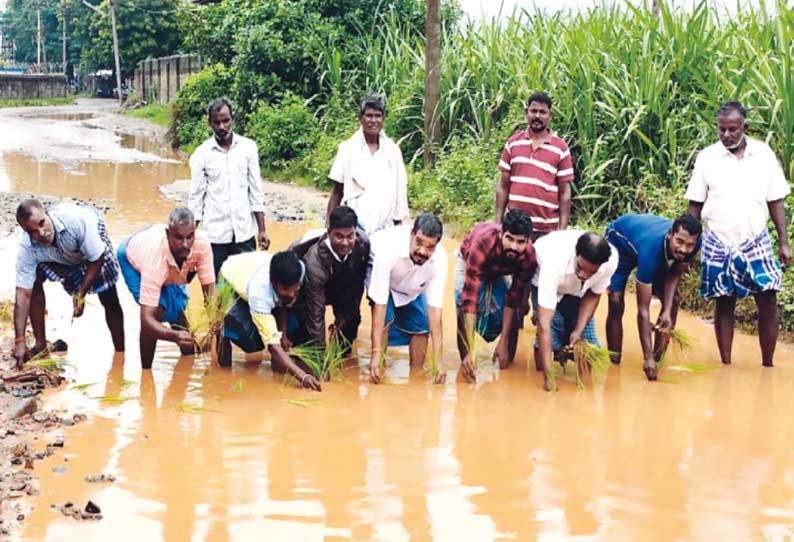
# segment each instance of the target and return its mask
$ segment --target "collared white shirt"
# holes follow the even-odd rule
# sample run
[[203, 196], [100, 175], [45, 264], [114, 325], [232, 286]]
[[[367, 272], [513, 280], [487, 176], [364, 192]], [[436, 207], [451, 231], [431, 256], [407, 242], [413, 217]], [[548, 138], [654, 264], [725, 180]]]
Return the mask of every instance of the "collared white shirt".
[[188, 206], [207, 234], [210, 242], [216, 244], [247, 241], [256, 235], [257, 227], [253, 212], [264, 212], [264, 206], [257, 146], [253, 140], [234, 133], [231, 146], [228, 152], [224, 151], [213, 136], [200, 145], [190, 157], [191, 183], [188, 199]]
[[359, 128], [352, 137], [340, 144], [329, 175], [330, 180], [343, 184], [343, 195], [341, 203], [352, 208], [357, 214], [359, 224], [368, 235], [381, 229], [392, 226], [395, 220], [404, 220], [408, 215], [407, 190], [407, 175], [401, 152], [398, 145], [381, 131], [379, 138], [379, 148], [374, 154], [370, 151], [363, 134], [363, 130]]
[[367, 278], [368, 295], [374, 303], [385, 305], [391, 292], [396, 308], [410, 303], [425, 291], [428, 305], [435, 308], [442, 308], [444, 291], [447, 273], [447, 256], [440, 242], [429, 260], [419, 267], [410, 258], [410, 247], [411, 225], [401, 225], [385, 229], [375, 233], [370, 238], [370, 260]]
[[767, 202], [781, 199], [790, 193], [790, 188], [778, 160], [769, 146], [760, 141], [746, 137], [747, 142], [743, 157], [739, 159], [719, 142], [705, 148], [698, 154], [685, 197], [689, 200], [703, 202], [702, 217], [709, 228], [730, 244], [738, 245], [764, 231], [769, 217]]
[[551, 232], [537, 240], [534, 244], [538, 267], [531, 283], [538, 288], [538, 305], [547, 309], [555, 309], [563, 295], [572, 295], [582, 298], [588, 290], [598, 295], [603, 293], [609, 285], [612, 276], [617, 268], [619, 258], [617, 250], [610, 245], [611, 251], [609, 260], [600, 266], [597, 272], [591, 277], [583, 282], [577, 277], [575, 272], [576, 244], [580, 236], [587, 232], [580, 230], [562, 230]]

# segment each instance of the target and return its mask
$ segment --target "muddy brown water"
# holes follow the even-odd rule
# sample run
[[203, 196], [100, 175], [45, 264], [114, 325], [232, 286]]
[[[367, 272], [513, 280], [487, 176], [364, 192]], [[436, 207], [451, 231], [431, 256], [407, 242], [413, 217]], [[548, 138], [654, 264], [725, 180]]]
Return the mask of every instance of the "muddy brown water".
[[[70, 300], [56, 288], [48, 288], [49, 336], [67, 339], [75, 384], [93, 384], [83, 391], [70, 387], [47, 396], [47, 407], [86, 411], [92, 420], [66, 430], [65, 451], [36, 464], [43, 490], [20, 538], [26, 541], [232, 541], [573, 540], [636, 541], [793, 540], [794, 524], [794, 428], [786, 411], [794, 388], [791, 347], [780, 344], [776, 369], [761, 369], [756, 338], [737, 334], [734, 365], [703, 374], [666, 373], [667, 382], [647, 383], [642, 374], [632, 306], [625, 313], [627, 348], [623, 367], [612, 367], [604, 380], [581, 391], [565, 380], [557, 393], [545, 394], [530, 362], [531, 329], [523, 332], [515, 366], [501, 372], [497, 382], [477, 386], [460, 383], [432, 387], [418, 370], [405, 383], [371, 386], [353, 369], [343, 382], [326, 383], [320, 395], [287, 386], [262, 363], [237, 359], [231, 371], [218, 369], [207, 357], [181, 357], [172, 345], [161, 344], [152, 371], [141, 374], [137, 347], [138, 311], [122, 286], [122, 301], [126, 312], [127, 354], [114, 357], [98, 301], [89, 299], [85, 316], [70, 324]], [[171, 206], [157, 191], [158, 185], [188, 176], [185, 164], [83, 164], [75, 170], [8, 154], [0, 157], [2, 189], [108, 199], [114, 208], [106, 218], [115, 241], [148, 223], [163, 220]], [[697, 340], [686, 361], [715, 364], [719, 361], [709, 325], [684, 314], [680, 326]], [[90, 498], [102, 508], [102, 522], [75, 522], [49, 509], [70, 500], [81, 506]], [[274, 223], [269, 225], [274, 248], [282, 249], [306, 227]], [[451, 280], [445, 313], [446, 360], [455, 361]], [[114, 484], [87, 484], [84, 476], [108, 472], [118, 477]], [[368, 352], [368, 322], [361, 326], [360, 353]], [[395, 352], [395, 372], [405, 376], [405, 355]], [[103, 395], [129, 398], [113, 406], [93, 398]], [[597, 313], [602, 337], [605, 306]], [[67, 467], [63, 475], [52, 472], [58, 465]]]

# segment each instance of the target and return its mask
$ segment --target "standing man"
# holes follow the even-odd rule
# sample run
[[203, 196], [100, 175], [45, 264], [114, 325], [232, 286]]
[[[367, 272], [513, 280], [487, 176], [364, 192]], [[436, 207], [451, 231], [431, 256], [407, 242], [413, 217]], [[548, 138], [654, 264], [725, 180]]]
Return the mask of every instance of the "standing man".
[[[46, 301], [43, 286], [45, 280], [59, 281], [73, 298], [73, 318], [83, 315], [86, 294], [97, 293], [105, 312], [105, 318], [116, 352], [124, 352], [123, 312], [119, 302], [115, 285], [119, 275], [118, 263], [103, 220], [95, 209], [72, 203], [61, 203], [47, 210], [37, 199], [26, 199], [16, 209], [16, 219], [25, 232], [20, 241], [16, 266], [16, 293], [14, 309], [15, 335], [13, 355], [19, 366], [32, 355], [46, 351], [47, 347], [45, 328]], [[25, 331], [29, 316], [36, 344], [30, 351], [26, 346]]]
[[293, 312], [297, 316], [298, 328], [293, 334], [293, 342], [300, 344], [308, 341], [315, 346], [324, 349], [326, 344], [326, 305], [331, 305], [336, 320], [330, 327], [332, 340], [339, 333], [344, 343], [351, 348], [356, 338], [361, 319], [360, 306], [364, 288], [370, 249], [369, 241], [365, 234], [357, 228], [357, 216], [353, 210], [345, 206], [339, 206], [330, 213], [327, 232], [317, 237], [295, 243], [289, 248], [303, 261], [306, 272], [305, 281]]
[[[623, 339], [622, 317], [624, 312], [624, 291], [631, 272], [636, 268], [637, 324], [643, 355], [643, 369], [649, 381], [657, 380], [657, 364], [664, 353], [668, 341], [665, 332], [675, 327], [680, 300], [678, 285], [680, 278], [686, 271], [700, 248], [702, 227], [700, 221], [690, 214], [681, 215], [674, 221], [661, 217], [648, 214], [629, 214], [621, 217], [607, 226], [605, 238], [618, 251], [619, 263], [609, 285], [609, 304], [606, 328], [608, 347], [611, 353], [613, 363], [620, 364]], [[662, 301], [662, 307], [655, 326], [650, 322], [650, 302], [653, 295]], [[653, 343], [651, 339], [652, 328], [656, 332]]]
[[243, 254], [230, 257], [221, 269], [221, 279], [232, 286], [238, 297], [235, 304], [225, 318], [218, 354], [219, 366], [231, 367], [231, 342], [235, 343], [246, 353], [258, 352], [266, 348], [270, 354], [273, 370], [279, 372], [287, 371], [299, 381], [303, 387], [320, 391], [321, 385], [311, 374], [305, 371], [295, 363], [289, 353], [292, 343], [288, 337], [288, 322], [292, 308], [297, 298], [305, 277], [305, 267], [296, 255], [288, 250], [272, 255], [264, 252]]
[[[197, 231], [194, 216], [188, 208], [180, 207], [171, 211], [168, 218], [168, 225], [157, 224], [140, 231], [123, 241], [118, 249], [118, 259], [125, 282], [134, 299], [140, 306], [140, 356], [143, 370], [151, 368], [158, 339], [178, 343], [182, 354], [188, 355], [194, 353], [194, 338], [187, 330], [187, 321], [184, 313], [188, 302], [187, 284], [198, 274], [205, 301], [213, 294], [215, 279], [211, 247], [203, 232]], [[168, 322], [172, 327], [166, 327], [163, 322]]]
[[[501, 336], [493, 355], [493, 361], [505, 369], [514, 358], [517, 342], [518, 322], [517, 311], [522, 305], [522, 298], [533, 276], [536, 265], [535, 252], [531, 241], [532, 223], [527, 214], [520, 209], [511, 209], [506, 214], [502, 223], [488, 222], [475, 226], [463, 240], [456, 260], [455, 279], [455, 297], [457, 312], [458, 344], [463, 377], [473, 381], [476, 368], [470, 358], [467, 340], [477, 331], [488, 343]], [[506, 276], [511, 276], [512, 280], [508, 283]]]
[[[754, 296], [758, 310], [758, 328], [763, 366], [772, 367], [778, 331], [777, 291], [781, 290], [782, 276], [781, 262], [785, 267], [791, 263], [792, 256], [787, 237], [784, 199], [791, 191], [774, 153], [765, 143], [745, 136], [748, 128], [745, 109], [740, 102], [730, 101], [722, 105], [717, 113], [718, 142], [702, 150], [698, 155], [685, 197], [689, 200], [688, 212], [705, 221], [708, 230], [704, 236], [701, 266], [701, 294], [705, 299], [716, 299], [714, 326], [722, 364], [730, 364], [734, 329], [734, 311], [737, 298]], [[778, 234], [780, 263], [776, 258], [766, 224], [770, 215]]]
[[497, 187], [495, 213], [496, 222], [501, 222], [507, 208], [520, 208], [530, 216], [533, 224], [534, 240], [551, 231], [566, 229], [570, 216], [571, 194], [570, 184], [574, 178], [573, 162], [567, 144], [550, 130], [552, 99], [544, 93], [538, 92], [529, 97], [525, 110], [528, 128], [516, 133], [509, 138], [502, 152], [499, 164], [500, 180]]
[[208, 119], [214, 135], [201, 144], [190, 157], [191, 183], [188, 199], [188, 206], [196, 218], [196, 227], [202, 222], [212, 247], [215, 275], [218, 276], [219, 269], [229, 255], [256, 250], [257, 242], [262, 250], [266, 250], [270, 243], [265, 224], [263, 197], [257, 146], [254, 141], [233, 132], [234, 120], [231, 102], [225, 98], [216, 98], [208, 105]]
[[[443, 234], [443, 225], [433, 214], [425, 213], [416, 218], [413, 226], [396, 226], [374, 234], [371, 239], [368, 290], [372, 311], [370, 378], [373, 383], [380, 383], [380, 366], [381, 353], [385, 350], [390, 329], [393, 325], [401, 334], [409, 336], [410, 363], [421, 367], [425, 360], [429, 332], [432, 339], [432, 354], [440, 365], [443, 348], [442, 325], [443, 298], [447, 272], [447, 259], [443, 247], [438, 246]], [[439, 372], [437, 383], [443, 383], [445, 376], [444, 372]]]
[[401, 151], [398, 145], [382, 131], [386, 112], [386, 105], [383, 96], [369, 95], [361, 100], [359, 110], [360, 127], [351, 138], [340, 144], [329, 175], [334, 187], [328, 203], [326, 222], [333, 210], [341, 204], [348, 206], [357, 213], [360, 228], [368, 234], [398, 224], [408, 218], [407, 185], [407, 175]]
[[538, 308], [538, 322], [535, 349], [536, 369], [544, 371], [544, 388], [549, 392], [551, 388], [549, 379], [553, 354], [562, 360], [566, 354], [565, 349], [571, 347], [581, 340], [596, 345], [600, 344], [597, 337], [593, 317], [602, 293], [606, 290], [618, 263], [618, 254], [603, 237], [594, 233], [575, 230], [565, 230], [551, 233], [538, 240], [535, 245], [538, 268], [533, 279]]

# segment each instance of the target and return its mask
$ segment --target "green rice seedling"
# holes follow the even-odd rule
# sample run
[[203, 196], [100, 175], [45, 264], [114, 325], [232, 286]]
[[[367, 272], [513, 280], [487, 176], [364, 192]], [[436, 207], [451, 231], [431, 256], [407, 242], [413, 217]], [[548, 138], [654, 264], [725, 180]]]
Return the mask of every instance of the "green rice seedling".
[[63, 372], [69, 365], [64, 358], [56, 358], [46, 357], [42, 355], [36, 355], [26, 363], [30, 367], [37, 368], [49, 373], [57, 375]]
[[231, 386], [231, 391], [237, 392], [241, 392], [244, 388], [245, 382], [243, 379], [239, 379]]
[[685, 363], [669, 366], [668, 369], [669, 371], [673, 371], [685, 373], [704, 373], [711, 372], [719, 368], [718, 366], [710, 364], [690, 363]]
[[299, 360], [308, 367], [313, 376], [319, 380], [341, 379], [344, 369], [344, 363], [347, 358], [347, 353], [349, 344], [342, 336], [336, 336], [329, 340], [325, 349], [307, 344], [294, 346], [290, 349], [289, 354]]
[[125, 390], [128, 388], [137, 384], [138, 382], [136, 381], [128, 380], [122, 377], [118, 382], [118, 385], [122, 388], [120, 389]]
[[672, 328], [663, 332], [663, 333], [668, 336], [671, 344], [680, 354], [693, 348], [694, 342], [689, 334], [682, 330]]
[[185, 414], [200, 414], [203, 412], [220, 413], [220, 411], [206, 408], [199, 405], [188, 403], [180, 403], [180, 404], [172, 406], [172, 409], [178, 412]]
[[98, 382], [93, 382], [95, 383], [85, 383], [73, 385], [71, 389], [83, 392], [87, 390], [89, 388], [93, 386], [98, 384]]
[[0, 301], [0, 322], [5, 323], [10, 323], [13, 318], [13, 301], [9, 299], [4, 300]]
[[459, 337], [465, 346], [469, 356], [470, 363], [477, 371], [478, 363], [477, 357], [480, 339], [478, 334], [475, 329], [465, 326], [463, 331], [459, 331]]
[[225, 281], [221, 281], [216, 286], [212, 294], [201, 307], [188, 308], [185, 313], [188, 325], [187, 329], [193, 336], [199, 350], [204, 351], [211, 343], [213, 336], [213, 331], [221, 326], [224, 319], [236, 302], [236, 293], [231, 285]]
[[291, 405], [300, 407], [305, 408], [317, 404], [322, 400], [318, 399], [285, 399], [284, 402]]
[[610, 353], [608, 349], [599, 347], [585, 341], [579, 341], [573, 347], [573, 353], [578, 375], [588, 374], [591, 373], [597, 376], [603, 376], [608, 370], [611, 364]]
[[95, 396], [91, 398], [98, 400], [103, 403], [114, 406], [118, 406], [123, 404], [127, 401], [137, 399], [137, 397], [124, 396], [116, 395], [105, 395], [101, 396]]
[[425, 361], [423, 367], [423, 371], [431, 378], [431, 382], [435, 382], [440, 370], [438, 357], [434, 348], [433, 349], [431, 344], [426, 353]]

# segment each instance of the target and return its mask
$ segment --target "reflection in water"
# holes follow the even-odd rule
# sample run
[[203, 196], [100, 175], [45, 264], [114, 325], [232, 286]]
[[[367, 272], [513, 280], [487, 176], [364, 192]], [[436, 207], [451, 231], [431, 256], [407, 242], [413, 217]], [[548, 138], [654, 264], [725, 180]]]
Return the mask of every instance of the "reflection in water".
[[[84, 408], [93, 419], [67, 431], [68, 473], [56, 477], [50, 469], [64, 462], [59, 453], [36, 465], [44, 491], [22, 537], [27, 541], [134, 541], [341, 540], [577, 540], [636, 541], [790, 540], [794, 523], [794, 428], [783, 411], [794, 388], [791, 347], [780, 345], [777, 369], [761, 370], [755, 337], [737, 336], [734, 366], [706, 374], [670, 376], [677, 382], [647, 383], [642, 373], [639, 346], [633, 328], [633, 307], [626, 311], [627, 341], [624, 366], [611, 369], [605, 381], [581, 392], [567, 382], [553, 395], [541, 391], [541, 378], [528, 366], [531, 329], [522, 333], [518, 360], [495, 384], [430, 386], [418, 371], [404, 384], [373, 387], [349, 371], [345, 383], [327, 383], [321, 395], [287, 386], [262, 363], [237, 358], [232, 370], [221, 370], [206, 357], [182, 357], [172, 344], [160, 344], [152, 372], [141, 373], [137, 351], [138, 311], [122, 287], [128, 339], [126, 356], [114, 358], [98, 302], [90, 300], [84, 317], [69, 326], [69, 299], [56, 288], [48, 289], [51, 336], [66, 338], [78, 383], [97, 383], [84, 393], [68, 389], [49, 396], [50, 407]], [[115, 240], [150, 222], [163, 219], [172, 205], [158, 196], [157, 185], [188, 176], [183, 164], [84, 164], [74, 173], [20, 156], [6, 155], [0, 161], [9, 189], [106, 198], [113, 207], [107, 221]], [[718, 363], [710, 327], [685, 314], [681, 325], [700, 342], [690, 355], [693, 362]], [[90, 498], [103, 507], [103, 521], [79, 524], [49, 510], [49, 504], [72, 500], [81, 505]], [[274, 249], [282, 249], [302, 232], [302, 225], [268, 224]], [[454, 323], [451, 291], [447, 292], [446, 354], [454, 360]], [[86, 485], [84, 475], [111, 472], [118, 481], [109, 486]], [[118, 406], [105, 406], [92, 398], [103, 394], [134, 397]], [[364, 321], [359, 349], [367, 352], [368, 323]]]

